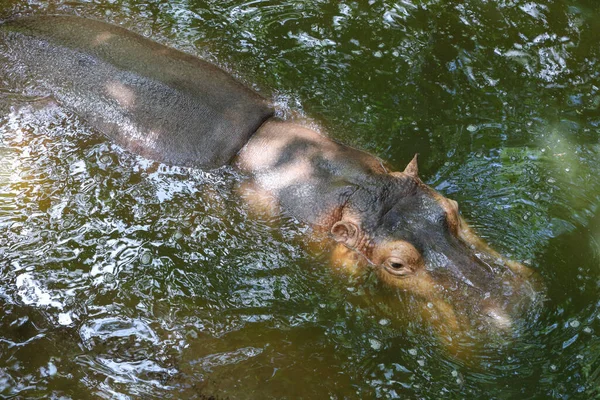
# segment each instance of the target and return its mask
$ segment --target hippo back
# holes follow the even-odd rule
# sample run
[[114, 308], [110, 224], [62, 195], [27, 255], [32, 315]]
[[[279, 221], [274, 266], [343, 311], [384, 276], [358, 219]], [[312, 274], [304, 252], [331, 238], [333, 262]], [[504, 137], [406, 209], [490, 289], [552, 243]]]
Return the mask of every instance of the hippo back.
[[65, 16], [46, 16], [20, 19], [0, 25], [0, 42], [3, 54], [9, 61], [3, 68], [33, 78], [36, 84], [50, 91], [57, 100], [84, 118], [92, 126], [115, 140], [121, 145], [143, 156], [173, 165], [215, 168], [227, 164], [244, 145], [261, 124], [273, 114], [272, 110], [265, 99], [242, 85], [222, 70], [200, 59], [157, 43], [119, 27], [94, 20]]

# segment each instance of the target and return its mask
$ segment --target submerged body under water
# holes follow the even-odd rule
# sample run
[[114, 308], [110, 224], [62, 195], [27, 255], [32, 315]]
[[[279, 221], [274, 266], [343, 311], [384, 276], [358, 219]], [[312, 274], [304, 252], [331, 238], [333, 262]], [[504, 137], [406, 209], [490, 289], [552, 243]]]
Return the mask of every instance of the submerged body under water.
[[323, 123], [334, 138], [379, 155], [400, 170], [400, 162], [420, 152], [422, 178], [442, 193], [461, 202], [463, 214], [490, 243], [539, 272], [548, 288], [545, 305], [518, 321], [513, 333], [473, 347], [467, 360], [447, 354], [406, 293], [385, 289], [369, 271], [351, 276], [331, 269], [327, 257], [307, 251], [306, 226], [288, 217], [255, 219], [233, 193], [240, 177], [230, 168], [212, 172], [166, 167], [129, 154], [90, 129], [87, 123], [14, 76], [0, 76], [0, 266], [1, 270], [0, 394], [25, 397], [190, 397], [197, 395], [239, 398], [323, 397], [342, 398], [396, 397], [587, 398], [597, 395], [599, 359], [597, 292], [600, 240], [597, 109], [600, 105], [596, 68], [597, 9], [583, 2], [471, 4], [422, 3], [224, 2], [158, 2], [117, 1], [111, 4], [8, 1], [0, 7], [0, 17], [22, 14], [76, 13], [118, 24], [217, 63], [267, 96], [278, 100], [284, 113], [300, 109]]

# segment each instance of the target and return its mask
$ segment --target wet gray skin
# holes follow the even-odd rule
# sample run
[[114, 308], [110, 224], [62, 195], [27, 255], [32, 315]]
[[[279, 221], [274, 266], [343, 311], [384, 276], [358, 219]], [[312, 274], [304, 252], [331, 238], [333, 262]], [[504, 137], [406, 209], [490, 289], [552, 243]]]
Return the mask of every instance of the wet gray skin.
[[504, 259], [473, 234], [458, 212], [457, 204], [434, 191], [419, 179], [416, 157], [403, 172], [390, 172], [379, 158], [335, 142], [313, 130], [294, 123], [268, 119], [273, 113], [264, 100], [212, 65], [108, 24], [71, 17], [45, 17], [6, 23], [0, 30], [15, 66], [22, 65], [39, 78], [39, 84], [101, 131], [132, 151], [170, 164], [210, 168], [224, 165], [241, 149], [233, 164], [252, 178], [242, 188], [243, 196], [254, 205], [281, 208], [293, 216], [312, 225], [317, 233], [324, 232], [341, 246], [333, 251], [334, 261], [343, 265], [355, 263], [355, 255], [360, 255], [365, 267], [370, 266], [387, 285], [413, 293], [423, 307], [426, 316], [445, 333], [456, 334], [483, 325], [506, 330], [522, 308], [536, 299], [536, 292], [530, 282], [531, 271], [519, 264]]

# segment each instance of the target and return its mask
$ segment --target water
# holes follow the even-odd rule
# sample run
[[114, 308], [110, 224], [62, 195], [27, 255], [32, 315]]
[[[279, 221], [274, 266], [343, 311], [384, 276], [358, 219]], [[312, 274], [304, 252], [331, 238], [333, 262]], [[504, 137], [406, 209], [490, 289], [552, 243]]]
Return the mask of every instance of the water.
[[210, 172], [166, 167], [127, 153], [88, 128], [86, 123], [25, 83], [0, 75], [0, 393], [3, 397], [104, 398], [396, 398], [592, 398], [600, 395], [600, 164], [600, 85], [597, 68], [600, 7], [593, 1], [373, 1], [89, 1], [2, 0], [0, 16], [58, 13], [77, 14], [120, 24], [169, 45], [211, 60], [279, 104], [283, 115], [306, 114], [338, 140], [368, 150], [401, 170], [415, 152], [420, 152], [421, 174], [429, 184], [460, 203], [462, 213], [493, 246], [537, 269], [549, 290], [541, 313], [524, 316], [514, 337], [485, 345], [467, 359], [450, 356], [424, 323], [411, 315], [410, 297], [381, 288], [369, 272], [353, 277], [331, 269], [326, 258], [306, 236], [309, 228], [289, 218], [254, 217], [234, 193], [240, 177], [231, 169]]

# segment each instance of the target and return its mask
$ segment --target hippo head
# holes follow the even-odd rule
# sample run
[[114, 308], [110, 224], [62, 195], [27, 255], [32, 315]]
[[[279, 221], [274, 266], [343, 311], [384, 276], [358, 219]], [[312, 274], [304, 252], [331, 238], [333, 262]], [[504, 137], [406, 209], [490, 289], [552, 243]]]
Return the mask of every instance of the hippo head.
[[364, 183], [350, 196], [341, 213], [341, 218], [331, 226], [330, 235], [338, 242], [364, 256], [374, 268], [375, 272], [385, 284], [411, 292], [436, 315], [436, 320], [448, 330], [458, 332], [466, 329], [486, 327], [504, 331], [510, 329], [516, 316], [537, 297], [531, 270], [516, 262], [505, 259], [472, 232], [459, 213], [457, 202], [444, 197], [419, 179], [416, 155], [404, 171], [376, 175], [371, 182]]
[[333, 258], [347, 267], [369, 263], [384, 284], [413, 294], [414, 304], [424, 306], [424, 315], [446, 332], [472, 332], [471, 328], [492, 328], [497, 332], [509, 331], [517, 316], [538, 298], [531, 271], [523, 265], [503, 258], [474, 233], [460, 216], [457, 203], [443, 196], [419, 180], [416, 156], [402, 172], [389, 172], [381, 160], [361, 151], [339, 144], [301, 125], [280, 121], [270, 121], [263, 125], [237, 157], [234, 165], [253, 176], [252, 182], [241, 191], [249, 202], [276, 213], [279, 206], [290, 214], [313, 225], [318, 233], [325, 232], [340, 244], [334, 247]]

